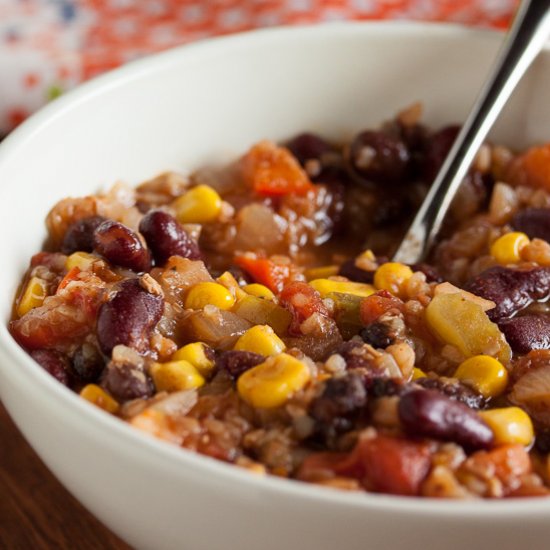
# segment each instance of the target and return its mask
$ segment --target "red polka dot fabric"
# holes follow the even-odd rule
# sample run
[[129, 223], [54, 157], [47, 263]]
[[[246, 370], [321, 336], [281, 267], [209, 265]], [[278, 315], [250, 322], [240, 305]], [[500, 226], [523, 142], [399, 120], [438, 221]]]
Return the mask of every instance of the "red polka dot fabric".
[[0, 81], [2, 85], [0, 96], [0, 132], [7, 132], [40, 106], [82, 81], [144, 55], [212, 36], [240, 32], [257, 28], [287, 25], [306, 25], [329, 21], [402, 19], [428, 21], [446, 21], [482, 27], [507, 28], [519, 0], [0, 0]]

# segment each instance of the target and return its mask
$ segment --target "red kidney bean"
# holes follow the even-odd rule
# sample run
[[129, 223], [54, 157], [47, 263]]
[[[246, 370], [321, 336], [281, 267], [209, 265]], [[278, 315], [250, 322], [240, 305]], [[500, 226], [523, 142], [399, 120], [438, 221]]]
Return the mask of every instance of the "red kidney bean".
[[120, 401], [126, 401], [139, 398], [147, 398], [153, 396], [155, 390], [154, 385], [150, 377], [145, 373], [143, 369], [131, 364], [126, 364], [110, 363], [105, 370], [101, 384], [104, 389], [115, 398]]
[[533, 350], [550, 349], [550, 318], [541, 314], [539, 315], [525, 315], [502, 321], [499, 324], [499, 328], [504, 334], [513, 351], [519, 354], [526, 354]]
[[492, 446], [494, 439], [492, 431], [481, 419], [477, 414], [465, 405], [449, 398], [434, 390], [414, 390], [404, 394], [400, 399], [398, 407], [399, 418], [406, 433], [411, 436], [432, 438], [439, 440], [456, 442], [468, 450], [488, 449]]
[[54, 350], [38, 349], [30, 352], [30, 356], [46, 371], [64, 385], [68, 387], [70, 383], [69, 368], [69, 362], [66, 356]]
[[261, 363], [265, 360], [265, 356], [251, 352], [235, 350], [222, 352], [216, 359], [216, 369], [226, 371], [234, 380], [242, 374], [253, 367]]
[[138, 279], [130, 279], [122, 282], [117, 293], [100, 307], [97, 320], [97, 336], [101, 349], [106, 355], [110, 355], [113, 348], [118, 344], [122, 344], [141, 352], [147, 351], [152, 331], [162, 316], [164, 305], [164, 299], [160, 296], [149, 293], [142, 287]]
[[465, 289], [481, 297], [495, 302], [496, 307], [486, 312], [490, 319], [497, 322], [510, 317], [519, 311], [525, 308], [535, 301], [544, 301], [550, 297], [550, 268], [544, 267], [538, 267], [530, 269], [515, 269], [499, 266], [495, 266], [484, 271], [466, 284]]
[[530, 239], [537, 238], [542, 239], [546, 241], [550, 241], [550, 208], [528, 208], [517, 213], [513, 218], [511, 222], [512, 227], [517, 231], [520, 231], [526, 233]]
[[64, 236], [63, 242], [60, 250], [65, 254], [71, 254], [78, 251], [87, 252], [91, 252], [94, 247], [94, 233], [97, 227], [103, 223], [107, 219], [101, 216], [92, 216], [78, 220], [69, 226]]
[[177, 255], [194, 260], [201, 259], [201, 254], [198, 245], [187, 233], [181, 225], [174, 217], [167, 213], [159, 210], [148, 212], [142, 219], [139, 228], [152, 252], [157, 265], [162, 265], [167, 261], [170, 256]]
[[460, 126], [456, 125], [451, 125], [441, 129], [433, 134], [427, 141], [423, 165], [423, 176], [427, 183], [432, 183], [440, 169], [454, 142], [460, 130]]
[[150, 270], [151, 266], [151, 256], [149, 250], [145, 247], [136, 233], [126, 226], [118, 222], [111, 220], [107, 220], [98, 226], [94, 233], [94, 250], [114, 265], [130, 269], [136, 272], [144, 272]]
[[405, 143], [397, 137], [386, 134], [380, 131], [373, 131], [367, 130], [355, 137], [350, 148], [350, 162], [353, 170], [366, 180], [375, 183], [398, 183], [403, 181], [407, 175], [410, 155]]

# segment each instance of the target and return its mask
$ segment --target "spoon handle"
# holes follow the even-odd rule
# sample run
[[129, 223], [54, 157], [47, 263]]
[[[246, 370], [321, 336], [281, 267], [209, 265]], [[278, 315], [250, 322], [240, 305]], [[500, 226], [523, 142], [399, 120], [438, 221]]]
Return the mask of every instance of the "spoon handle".
[[524, 0], [521, 4], [491, 73], [476, 101], [456, 140], [403, 240], [394, 256], [394, 261], [411, 264], [421, 261], [431, 246], [440, 229], [444, 217], [461, 183], [494, 122], [521, 78], [544, 45], [550, 33], [550, 0]]

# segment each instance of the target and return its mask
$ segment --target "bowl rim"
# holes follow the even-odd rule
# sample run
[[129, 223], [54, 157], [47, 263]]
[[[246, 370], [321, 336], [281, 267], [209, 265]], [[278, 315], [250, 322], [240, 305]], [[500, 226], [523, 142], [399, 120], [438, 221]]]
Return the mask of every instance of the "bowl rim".
[[[61, 407], [71, 408], [77, 422], [96, 424], [99, 433], [106, 431], [120, 439], [122, 443], [148, 453], [158, 466], [189, 466], [200, 473], [254, 489], [284, 497], [365, 510], [398, 511], [416, 516], [447, 517], [451, 516], [480, 521], [487, 518], [508, 521], [512, 518], [547, 518], [550, 510], [550, 498], [530, 498], [495, 500], [452, 500], [421, 497], [407, 497], [361, 492], [352, 492], [330, 489], [312, 484], [269, 476], [255, 476], [243, 469], [171, 444], [139, 431], [117, 418], [100, 410], [60, 384], [38, 366], [11, 336], [4, 318], [0, 326], [0, 370], [15, 384], [35, 384], [45, 400], [55, 399]], [[10, 134], [0, 146], [0, 173], [12, 154], [23, 148], [35, 135], [47, 129], [48, 124], [89, 100], [113, 88], [126, 85], [134, 79], [156, 72], [185, 58], [216, 56], [230, 48], [249, 47], [250, 43], [281, 41], [291, 38], [321, 35], [328, 39], [335, 39], [343, 35], [386, 34], [412, 37], [426, 34], [461, 39], [473, 37], [491, 40], [501, 39], [503, 32], [494, 30], [471, 28], [449, 23], [387, 22], [369, 21], [365, 22], [345, 22], [255, 30], [228, 36], [212, 38], [178, 47], [137, 60], [86, 82], [41, 109]]]

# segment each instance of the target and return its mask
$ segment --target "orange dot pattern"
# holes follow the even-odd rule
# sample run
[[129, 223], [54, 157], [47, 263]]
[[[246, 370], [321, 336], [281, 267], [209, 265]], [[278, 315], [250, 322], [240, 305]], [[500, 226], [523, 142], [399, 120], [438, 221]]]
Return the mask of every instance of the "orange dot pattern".
[[144, 55], [212, 36], [229, 34], [259, 28], [286, 25], [307, 25], [327, 21], [402, 19], [428, 21], [446, 21], [477, 26], [507, 28], [519, 0], [54, 0], [4, 0], [0, 5], [0, 75], [7, 84], [0, 99], [0, 132], [9, 129], [51, 98], [82, 81]]

